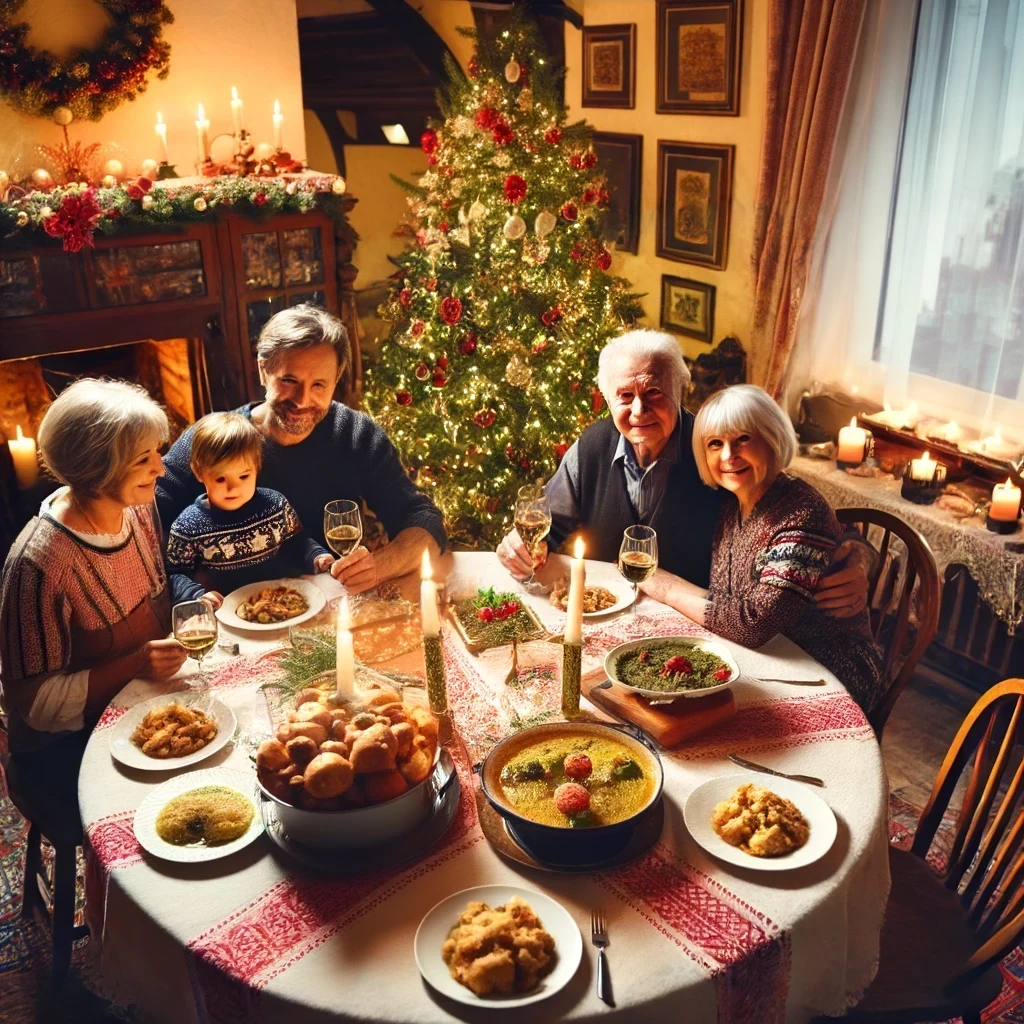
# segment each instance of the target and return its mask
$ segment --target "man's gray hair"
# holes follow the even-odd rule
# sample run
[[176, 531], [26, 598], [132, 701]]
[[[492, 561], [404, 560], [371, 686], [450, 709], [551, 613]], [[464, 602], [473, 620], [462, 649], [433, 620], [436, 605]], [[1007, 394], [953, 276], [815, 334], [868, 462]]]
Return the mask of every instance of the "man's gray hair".
[[599, 389], [609, 405], [614, 394], [615, 384], [611, 377], [612, 367], [620, 358], [635, 361], [645, 359], [659, 359], [669, 370], [668, 393], [680, 407], [690, 380], [690, 373], [684, 361], [679, 344], [673, 336], [667, 333], [651, 329], [634, 329], [618, 336], [606, 344], [599, 356], [597, 381]]
[[261, 332], [256, 348], [257, 358], [270, 370], [285, 352], [325, 345], [332, 347], [338, 359], [339, 375], [349, 365], [350, 353], [348, 332], [339, 318], [323, 308], [308, 304], [300, 304], [280, 311], [271, 317]]
[[131, 466], [145, 448], [166, 442], [169, 435], [167, 415], [142, 387], [118, 380], [83, 378], [74, 382], [62, 391], [48, 408], [39, 427], [37, 440], [42, 464], [50, 475], [79, 495], [91, 498], [114, 495]]
[[761, 436], [773, 453], [770, 471], [773, 478], [789, 466], [797, 450], [797, 438], [791, 420], [768, 393], [756, 385], [739, 384], [728, 387], [709, 396], [696, 415], [692, 436], [692, 445], [697, 468], [704, 483], [714, 488], [718, 487], [709, 470], [705, 444], [709, 438], [747, 433]]

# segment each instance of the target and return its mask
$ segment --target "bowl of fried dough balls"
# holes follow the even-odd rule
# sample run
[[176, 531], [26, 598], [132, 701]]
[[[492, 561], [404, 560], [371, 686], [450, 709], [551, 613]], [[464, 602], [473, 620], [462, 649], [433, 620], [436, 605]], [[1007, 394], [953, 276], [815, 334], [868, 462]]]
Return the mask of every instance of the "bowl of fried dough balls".
[[275, 802], [279, 821], [291, 840], [321, 848], [354, 849], [383, 845], [415, 829], [432, 811], [436, 789], [425, 781], [431, 776], [438, 753], [438, 724], [426, 707], [406, 701], [391, 689], [365, 690], [353, 702], [335, 702], [334, 695], [313, 687], [300, 691], [273, 739], [263, 741], [256, 754], [258, 783], [264, 795]]

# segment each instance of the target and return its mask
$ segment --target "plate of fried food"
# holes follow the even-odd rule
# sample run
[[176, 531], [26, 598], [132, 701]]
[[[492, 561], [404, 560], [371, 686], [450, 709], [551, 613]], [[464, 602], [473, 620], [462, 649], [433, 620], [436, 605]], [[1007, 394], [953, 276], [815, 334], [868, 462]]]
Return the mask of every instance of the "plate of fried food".
[[110, 749], [114, 759], [129, 767], [146, 770], [167, 771], [196, 763], [210, 756], [231, 740], [236, 726], [235, 714], [223, 703], [200, 692], [185, 691], [158, 696], [133, 706], [118, 721], [111, 732]]
[[[606, 585], [586, 585], [584, 589], [583, 615], [586, 620], [605, 616], [623, 611], [631, 605], [633, 598], [632, 591], [628, 584], [620, 580], [605, 580]], [[563, 577], [554, 583], [549, 598], [550, 602], [554, 607], [563, 612], [567, 610], [569, 586], [569, 577]]]
[[283, 629], [309, 620], [321, 611], [327, 602], [323, 591], [310, 581], [302, 579], [278, 579], [252, 584], [238, 589], [227, 595], [215, 614], [218, 620], [226, 626], [247, 631], [270, 631]]
[[143, 849], [156, 857], [181, 863], [193, 863], [225, 857], [249, 845], [264, 830], [263, 822], [254, 802], [251, 775], [248, 771], [218, 767], [198, 770], [169, 780], [149, 793], [137, 810], [133, 822], [134, 833]]
[[767, 785], [763, 775], [747, 774], [723, 776], [708, 780], [691, 792], [684, 806], [684, 821], [692, 837], [712, 856], [737, 866], [760, 871], [782, 871], [807, 866], [822, 858], [833, 845], [837, 834], [836, 818], [830, 807], [804, 784], [773, 776]]
[[422, 977], [440, 994], [467, 1005], [500, 1008], [519, 1007], [548, 998], [566, 986], [575, 974], [582, 958], [583, 944], [579, 928], [570, 913], [550, 896], [517, 886], [486, 885], [455, 892], [432, 908], [421, 921], [414, 940], [415, 957]]

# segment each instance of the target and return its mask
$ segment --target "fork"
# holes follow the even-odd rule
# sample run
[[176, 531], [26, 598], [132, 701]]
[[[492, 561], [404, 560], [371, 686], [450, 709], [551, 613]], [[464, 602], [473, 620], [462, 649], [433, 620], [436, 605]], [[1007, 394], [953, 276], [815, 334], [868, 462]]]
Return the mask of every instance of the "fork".
[[608, 937], [603, 910], [593, 910], [591, 917], [591, 936], [592, 944], [598, 949], [597, 996], [608, 1005], [614, 1007], [615, 1003], [613, 998], [605, 948], [610, 944]]

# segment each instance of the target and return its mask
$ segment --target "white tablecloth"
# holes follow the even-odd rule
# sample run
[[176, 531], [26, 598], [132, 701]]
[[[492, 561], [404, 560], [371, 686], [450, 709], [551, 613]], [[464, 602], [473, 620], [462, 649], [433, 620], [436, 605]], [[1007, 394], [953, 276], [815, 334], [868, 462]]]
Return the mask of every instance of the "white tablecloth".
[[[758, 653], [733, 647], [744, 675], [829, 679], [829, 686], [814, 689], [740, 681], [734, 686], [739, 710], [732, 722], [664, 754], [666, 823], [660, 843], [634, 864], [595, 875], [556, 874], [517, 867], [499, 858], [480, 832], [473, 795], [472, 749], [456, 748], [463, 786], [462, 803], [450, 833], [419, 862], [393, 872], [341, 879], [307, 877], [273, 856], [267, 836], [230, 858], [195, 866], [169, 864], [143, 855], [130, 829], [135, 808], [152, 788], [171, 774], [125, 770], [109, 756], [110, 728], [125, 708], [170, 687], [135, 681], [122, 691], [89, 742], [81, 771], [80, 804], [90, 846], [90, 919], [102, 922], [101, 967], [108, 996], [137, 1006], [145, 1019], [177, 1022], [236, 1020], [295, 1023], [325, 1020], [416, 1022], [493, 1020], [493, 1014], [458, 1006], [436, 995], [421, 981], [412, 952], [414, 931], [429, 908], [453, 892], [478, 884], [515, 883], [551, 894], [570, 911], [588, 940], [590, 910], [604, 907], [611, 939], [609, 957], [617, 1007], [610, 1010], [595, 995], [596, 952], [587, 940], [582, 967], [566, 990], [530, 1008], [530, 1020], [744, 1022], [800, 1021], [847, 1006], [873, 977], [887, 889], [887, 786], [878, 745], [859, 710], [828, 672], [788, 641], [778, 638]], [[821, 776], [828, 785], [819, 792], [838, 816], [839, 838], [823, 860], [803, 870], [770, 873], [729, 867], [705, 855], [684, 830], [681, 808], [689, 792], [705, 779], [734, 772], [728, 752], [742, 753], [786, 770]], [[472, 718], [471, 745], [484, 743], [523, 711], [503, 687], [508, 656], [473, 657], [455, 643], [446, 645], [449, 689], [456, 725]], [[640, 614], [585, 625], [585, 671], [622, 639], [662, 632], [703, 633], [697, 626], [650, 600], [640, 600]], [[252, 713], [255, 687], [268, 670], [251, 655], [281, 640], [243, 640], [243, 656], [218, 672], [218, 696], [244, 717]], [[508, 582], [492, 554], [456, 554], [448, 590]], [[521, 673], [535, 685], [548, 678], [557, 689], [551, 645], [524, 648]], [[248, 768], [246, 754], [230, 745], [201, 764]], [[560, 629], [561, 616], [540, 600], [530, 599], [547, 624]], [[615, 575], [613, 566], [588, 563], [588, 582]]]

